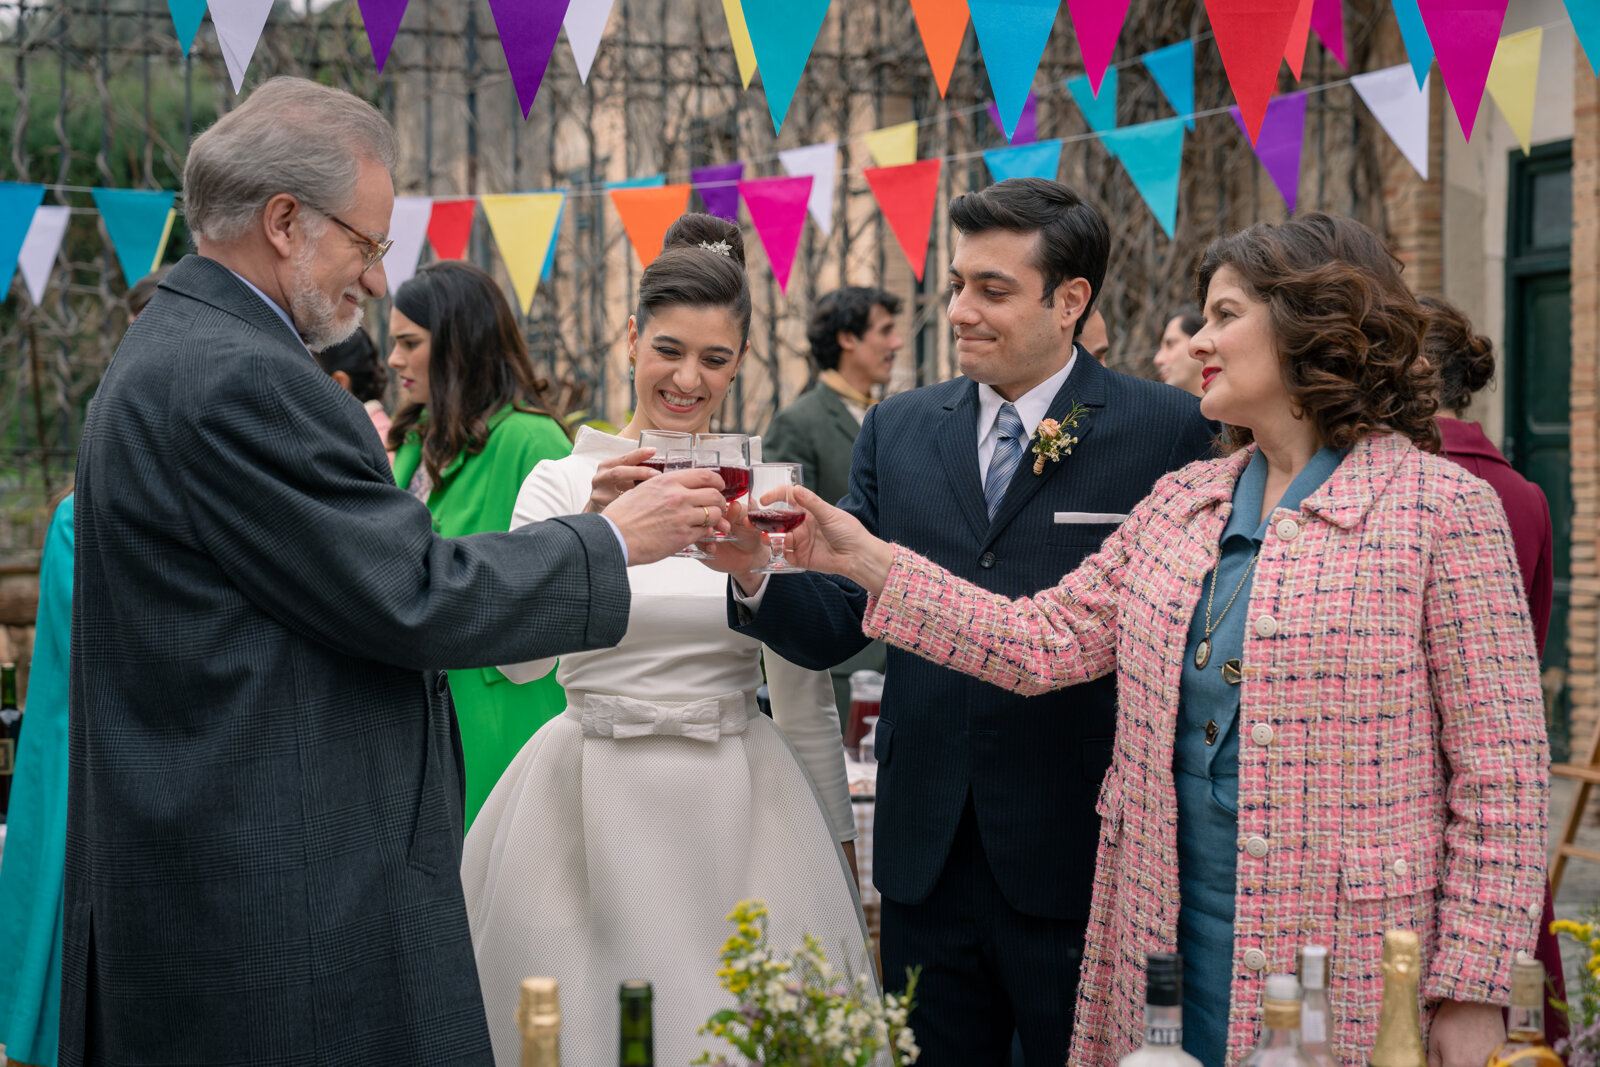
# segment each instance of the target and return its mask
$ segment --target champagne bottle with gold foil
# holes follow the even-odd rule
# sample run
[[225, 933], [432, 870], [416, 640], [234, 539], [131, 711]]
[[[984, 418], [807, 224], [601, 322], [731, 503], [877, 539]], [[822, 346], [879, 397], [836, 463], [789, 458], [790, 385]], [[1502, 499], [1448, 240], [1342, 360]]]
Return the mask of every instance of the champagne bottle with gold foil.
[[556, 979], [548, 977], [530, 977], [523, 979], [517, 1017], [518, 1028], [522, 1036], [522, 1052], [521, 1067], [560, 1067], [560, 1020], [558, 984]]
[[1421, 1036], [1418, 993], [1421, 967], [1420, 945], [1416, 933], [1406, 930], [1391, 930], [1384, 935], [1383, 962], [1384, 981], [1382, 1005], [1376, 1040], [1369, 1061], [1369, 1067], [1427, 1067], [1427, 1060]]
[[1487, 1067], [1561, 1067], [1563, 1061], [1544, 1041], [1543, 1011], [1546, 977], [1543, 966], [1525, 953], [1519, 953], [1513, 968], [1511, 1005], [1508, 1013], [1507, 1040], [1487, 1061]]

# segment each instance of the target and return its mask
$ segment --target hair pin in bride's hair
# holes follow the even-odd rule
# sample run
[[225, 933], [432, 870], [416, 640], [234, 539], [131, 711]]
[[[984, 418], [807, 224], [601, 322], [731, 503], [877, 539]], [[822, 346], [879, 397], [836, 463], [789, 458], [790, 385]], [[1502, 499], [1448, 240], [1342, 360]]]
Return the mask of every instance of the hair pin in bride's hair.
[[731, 258], [732, 249], [730, 244], [726, 241], [720, 240], [716, 242], [700, 241], [698, 247], [708, 250], [723, 256]]

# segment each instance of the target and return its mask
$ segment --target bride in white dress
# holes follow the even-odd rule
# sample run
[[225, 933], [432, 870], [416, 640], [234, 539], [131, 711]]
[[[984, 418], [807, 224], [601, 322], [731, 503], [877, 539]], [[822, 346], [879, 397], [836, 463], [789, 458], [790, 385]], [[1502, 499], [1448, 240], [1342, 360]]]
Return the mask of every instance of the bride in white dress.
[[[616, 648], [564, 656], [556, 671], [570, 706], [530, 739], [495, 787], [466, 837], [462, 878], [497, 1065], [515, 1067], [521, 1043], [512, 1019], [522, 977], [551, 975], [560, 981], [563, 1062], [583, 1067], [616, 1061], [619, 982], [632, 978], [653, 982], [655, 1062], [681, 1067], [704, 1050], [727, 1051], [696, 1031], [713, 1012], [732, 1005], [716, 978], [728, 911], [742, 898], [759, 897], [769, 903], [771, 946], [788, 952], [810, 931], [851, 974], [870, 974], [859, 897], [843, 845], [855, 839], [830, 676], [798, 668], [728, 628], [725, 578], [691, 559], [673, 558], [629, 570], [632, 598], [629, 630]], [[638, 435], [642, 429], [705, 431], [733, 378], [746, 346], [750, 309], [739, 230], [718, 218], [690, 215], [673, 226], [663, 252], [641, 279], [640, 319], [629, 324], [639, 408], [621, 437], [583, 428], [569, 457], [539, 464], [521, 487], [513, 526], [605, 505], [639, 476]], [[533, 680], [550, 671], [549, 661], [500, 668], [513, 681]], [[759, 714], [755, 698], [764, 661], [774, 719]]]

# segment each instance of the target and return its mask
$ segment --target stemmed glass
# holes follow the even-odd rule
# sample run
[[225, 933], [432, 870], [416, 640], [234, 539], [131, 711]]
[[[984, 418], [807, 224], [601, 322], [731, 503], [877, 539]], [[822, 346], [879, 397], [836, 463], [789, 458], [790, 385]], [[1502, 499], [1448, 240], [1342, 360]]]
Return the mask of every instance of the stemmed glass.
[[[758, 463], [751, 466], [750, 502], [747, 518], [750, 524], [767, 535], [772, 552], [767, 564], [755, 573], [774, 574], [803, 572], [805, 568], [789, 561], [785, 556], [787, 534], [805, 522], [808, 513], [793, 502], [793, 489], [802, 484], [802, 465], [798, 463]], [[776, 491], [781, 491], [782, 495], [768, 502], [762, 502]]]
[[[717, 453], [709, 450], [701, 451], [680, 447], [667, 450], [662, 454], [663, 472], [685, 470], [694, 467], [718, 467], [719, 459]], [[697, 544], [691, 544], [675, 553], [675, 557], [703, 560], [711, 558], [699, 548]]]
[[669, 450], [691, 448], [693, 435], [687, 432], [658, 430], [643, 430], [640, 435], [639, 447], [654, 449], [653, 455], [641, 464], [664, 474], [666, 457]]
[[[715, 466], [724, 482], [723, 497], [730, 503], [744, 496], [749, 489], [751, 472], [749, 436], [744, 434], [719, 434], [703, 433], [695, 436], [694, 447], [696, 453], [711, 452], [717, 457], [716, 463], [702, 463], [697, 459], [695, 466]], [[701, 539], [701, 543], [734, 541], [731, 535], [714, 534]]]

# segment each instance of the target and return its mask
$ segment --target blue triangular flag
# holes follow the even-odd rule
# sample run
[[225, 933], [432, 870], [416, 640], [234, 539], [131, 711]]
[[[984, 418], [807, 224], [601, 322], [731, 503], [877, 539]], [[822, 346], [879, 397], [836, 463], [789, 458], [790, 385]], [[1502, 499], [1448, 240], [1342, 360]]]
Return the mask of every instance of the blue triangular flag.
[[1195, 98], [1194, 93], [1194, 45], [1192, 40], [1185, 40], [1145, 54], [1142, 61], [1178, 116], [1184, 117], [1188, 129], [1194, 129]]
[[1393, 8], [1412, 69], [1419, 89], [1424, 84], [1434, 59], [1434, 49], [1419, 9], [1418, 0], [1393, 0]]
[[983, 153], [985, 161], [996, 183], [1012, 178], [1033, 177], [1055, 180], [1058, 175], [1062, 141], [1057, 138], [1027, 144], [987, 150]]
[[1600, 77], [1600, 5], [1591, 0], [1566, 0], [1566, 6], [1572, 26], [1591, 65], [1592, 72]]
[[130, 286], [152, 271], [167, 232], [168, 217], [174, 201], [174, 192], [164, 190], [150, 191], [142, 190], [94, 188], [91, 192], [121, 266], [126, 284]]
[[4, 284], [0, 288], [0, 303], [8, 297], [20, 253], [35, 213], [42, 201], [45, 190], [43, 185], [0, 182], [0, 278]]
[[[567, 199], [565, 195], [558, 209], [557, 217], [551, 231], [547, 253], [541, 269], [541, 283], [548, 282], [551, 275], [560, 230], [564, 215], [565, 204]], [[556, 190], [543, 190], [543, 192], [559, 192], [566, 193], [565, 188]]]
[[968, 6], [1006, 138], [1010, 140], [1015, 132], [1057, 15], [1060, 0], [969, 0]]
[[828, 10], [829, 0], [743, 0], [743, 12], [776, 134], [781, 132], [781, 127]]
[[606, 183], [605, 188], [609, 190], [615, 189], [663, 187], [666, 183], [665, 174], [659, 173], [652, 175], [632, 178]]
[[1103, 133], [1102, 140], [1123, 165], [1144, 200], [1170, 238], [1175, 228], [1185, 130], [1183, 118], [1172, 118], [1130, 127], [1125, 127]]
[[207, 9], [207, 0], [167, 0], [170, 14], [173, 21], [176, 34], [184, 55], [189, 55], [194, 39], [203, 20]]
[[1116, 113], [1119, 83], [1117, 67], [1111, 66], [1105, 70], [1098, 96], [1093, 95], [1088, 76], [1082, 75], [1066, 80], [1065, 84], [1092, 130], [1100, 133], [1117, 127]]

